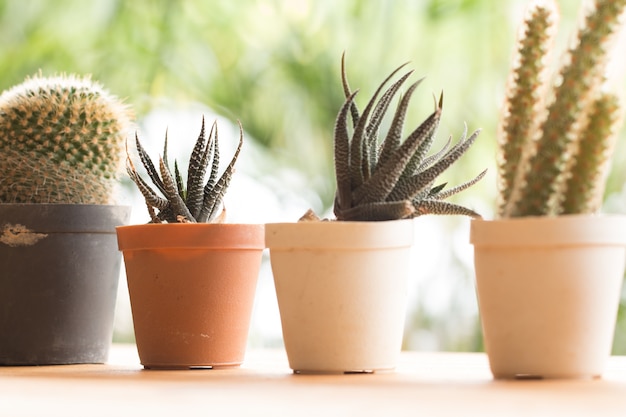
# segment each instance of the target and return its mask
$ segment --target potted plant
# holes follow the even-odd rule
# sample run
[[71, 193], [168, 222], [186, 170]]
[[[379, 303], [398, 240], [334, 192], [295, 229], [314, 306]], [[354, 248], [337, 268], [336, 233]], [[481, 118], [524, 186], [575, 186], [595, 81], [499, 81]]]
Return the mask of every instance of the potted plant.
[[476, 286], [485, 344], [493, 375], [497, 378], [527, 376], [547, 378], [596, 377], [602, 375], [605, 359], [610, 354], [623, 276], [626, 251], [626, 217], [598, 215], [610, 158], [621, 113], [616, 96], [602, 90], [609, 40], [618, 27], [618, 18], [626, 6], [625, 1], [596, 0], [594, 8], [587, 14], [554, 84], [549, 86], [546, 63], [557, 23], [557, 6], [551, 1], [533, 3], [525, 19], [508, 89], [499, 134], [499, 184], [498, 219], [492, 221], [476, 220], [471, 223], [471, 240], [475, 249]]
[[[420, 81], [410, 86], [402, 96], [385, 138], [379, 143], [378, 132], [384, 116], [392, 101], [410, 75], [411, 70], [395, 81], [383, 92], [385, 86], [402, 67], [395, 70], [378, 88], [361, 115], [354, 101], [356, 94], [350, 90], [342, 57], [342, 80], [346, 99], [337, 116], [334, 135], [335, 166], [337, 186], [334, 208], [335, 220], [321, 221], [310, 210], [298, 223], [278, 223], [266, 225], [266, 244], [269, 248], [282, 325], [283, 335], [290, 366], [296, 372], [367, 372], [394, 368], [401, 348], [404, 325], [410, 250], [413, 239], [412, 218], [424, 214], [459, 214], [478, 217], [471, 209], [445, 201], [449, 197], [470, 186], [482, 178], [484, 172], [466, 183], [450, 189], [436, 182], [438, 177], [470, 148], [478, 135], [478, 131], [467, 137], [465, 133], [453, 147], [450, 139], [440, 151], [428, 156], [442, 112], [443, 96], [436, 101], [434, 112], [402, 141], [403, 124], [411, 97]], [[347, 124], [351, 116], [353, 124], [351, 129]]]
[[106, 362], [111, 341], [121, 257], [116, 248], [115, 227], [128, 221], [130, 207], [113, 205], [114, 189], [123, 166], [122, 154], [126, 135], [130, 129], [131, 115], [128, 107], [88, 77], [58, 75], [49, 77], [39, 74], [0, 94], [0, 265], [0, 365], [35, 365]]
[[139, 157], [157, 191], [153, 190], [137, 171], [129, 155], [127, 162], [128, 174], [144, 196], [151, 219], [149, 224], [117, 227], [119, 247], [124, 257], [137, 349], [144, 368], [167, 369], [211, 368], [238, 366], [243, 362], [257, 281], [264, 245], [264, 225], [224, 223], [225, 217], [222, 201], [230, 182], [243, 141], [243, 132], [241, 124], [239, 144], [230, 162], [221, 175], [217, 124], [213, 123], [207, 139], [203, 118], [201, 131], [191, 154], [186, 183], [175, 161], [173, 172], [167, 161], [167, 135], [162, 158], [156, 167], [136, 136], [136, 145]]

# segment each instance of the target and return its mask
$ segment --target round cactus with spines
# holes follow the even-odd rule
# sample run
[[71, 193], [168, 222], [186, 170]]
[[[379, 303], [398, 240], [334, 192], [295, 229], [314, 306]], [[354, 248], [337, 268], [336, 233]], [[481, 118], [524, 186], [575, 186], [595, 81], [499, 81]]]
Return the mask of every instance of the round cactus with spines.
[[126, 138], [131, 129], [132, 114], [128, 106], [89, 78], [72, 75], [57, 75], [44, 78], [41, 74], [27, 79], [22, 83], [0, 94], [0, 203], [58, 203], [81, 204], [111, 204], [113, 197], [113, 189], [124, 167], [124, 150]]

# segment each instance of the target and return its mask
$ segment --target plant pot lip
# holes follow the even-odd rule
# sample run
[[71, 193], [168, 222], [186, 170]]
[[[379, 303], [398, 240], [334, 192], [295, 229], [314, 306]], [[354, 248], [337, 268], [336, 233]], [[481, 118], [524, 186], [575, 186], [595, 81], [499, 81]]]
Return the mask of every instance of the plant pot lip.
[[567, 246], [575, 246], [591, 244], [601, 245], [626, 246], [626, 215], [616, 214], [571, 214], [573, 215], [549, 216], [534, 216], [498, 219], [493, 220], [473, 219], [470, 224], [470, 242], [475, 246], [535, 246], [539, 247], [556, 245]]
[[77, 204], [35, 203], [0, 203], [0, 228], [10, 227], [16, 225], [24, 226], [29, 232], [44, 233], [100, 233], [115, 234], [114, 228], [128, 223], [132, 207], [128, 205], [104, 204]]
[[43, 207], [53, 207], [61, 209], [61, 208], [74, 207], [86, 206], [87, 207], [132, 207], [127, 204], [96, 204], [74, 203], [0, 203], [0, 207], [5, 206], [19, 206], [26, 207], [30, 206]]
[[239, 223], [164, 223], [162, 224], [145, 224], [122, 226], [116, 227], [119, 251], [130, 250], [155, 249], [162, 248], [196, 248], [258, 250], [264, 250], [264, 224]]
[[379, 221], [313, 221], [274, 223], [266, 223], [265, 244], [268, 248], [277, 250], [293, 248], [362, 249], [403, 247], [411, 246], [414, 240], [414, 219], [399, 219], [401, 220]]

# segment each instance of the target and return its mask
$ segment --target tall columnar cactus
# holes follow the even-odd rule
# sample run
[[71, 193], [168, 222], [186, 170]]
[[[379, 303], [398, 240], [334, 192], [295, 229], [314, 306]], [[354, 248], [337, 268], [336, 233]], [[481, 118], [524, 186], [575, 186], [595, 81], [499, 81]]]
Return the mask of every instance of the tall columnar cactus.
[[621, 121], [618, 97], [609, 93], [604, 93], [592, 103], [587, 125], [581, 130], [578, 153], [586, 156], [582, 158], [575, 158], [569, 170], [570, 176], [567, 180], [564, 197], [561, 205], [563, 214], [573, 214], [579, 212], [591, 213], [598, 210], [602, 202], [603, 185], [607, 172], [607, 161], [609, 160], [618, 126]]
[[548, 61], [557, 31], [557, 14], [554, 9], [555, 5], [551, 0], [535, 7], [529, 8], [526, 23], [519, 35], [519, 45], [515, 62], [508, 81], [507, 92], [507, 102], [505, 107], [506, 117], [502, 118], [498, 133], [500, 150], [499, 159], [499, 184], [500, 194], [499, 209], [504, 210], [504, 206], [510, 199], [519, 169], [511, 169], [520, 165], [525, 146], [537, 131], [538, 117], [544, 104], [544, 98], [546, 91], [548, 71]]
[[0, 203], [59, 203], [108, 204], [112, 202], [114, 185], [123, 171], [123, 159], [126, 136], [131, 128], [132, 115], [128, 107], [88, 77], [58, 75], [49, 77], [39, 75], [26, 79], [23, 83], [3, 92], [0, 98]]
[[594, 6], [587, 14], [572, 47], [567, 51], [566, 58], [551, 88], [546, 88], [548, 80], [540, 74], [545, 70], [542, 66], [550, 50], [558, 10], [553, 0], [534, 1], [523, 25], [525, 29], [519, 42], [513, 75], [508, 88], [499, 135], [499, 183], [500, 189], [499, 216], [504, 217], [555, 215], [570, 213], [588, 213], [597, 210], [604, 183], [604, 176], [611, 152], [620, 112], [615, 96], [601, 92], [610, 42], [619, 28], [626, 8], [626, 0], [596, 0]]

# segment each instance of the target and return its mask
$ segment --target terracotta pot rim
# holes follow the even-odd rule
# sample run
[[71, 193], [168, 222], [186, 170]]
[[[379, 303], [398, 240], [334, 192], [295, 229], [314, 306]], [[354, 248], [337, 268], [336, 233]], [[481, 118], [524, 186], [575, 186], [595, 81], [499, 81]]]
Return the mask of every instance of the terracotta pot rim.
[[265, 246], [271, 249], [304, 248], [319, 248], [340, 249], [345, 248], [360, 249], [406, 247], [411, 245], [414, 240], [414, 219], [397, 220], [373, 222], [331, 221], [312, 222], [266, 223]]
[[123, 226], [116, 227], [119, 251], [165, 248], [205, 248], [218, 249], [223, 248], [249, 250], [264, 250], [264, 224], [230, 223], [183, 223], [166, 224], [147, 224]]
[[533, 246], [540, 247], [556, 245], [571, 246], [594, 244], [603, 245], [626, 246], [626, 215], [613, 214], [605, 215], [577, 214], [573, 215], [551, 216], [534, 216], [489, 220], [473, 219], [470, 224], [470, 242], [476, 246]]

